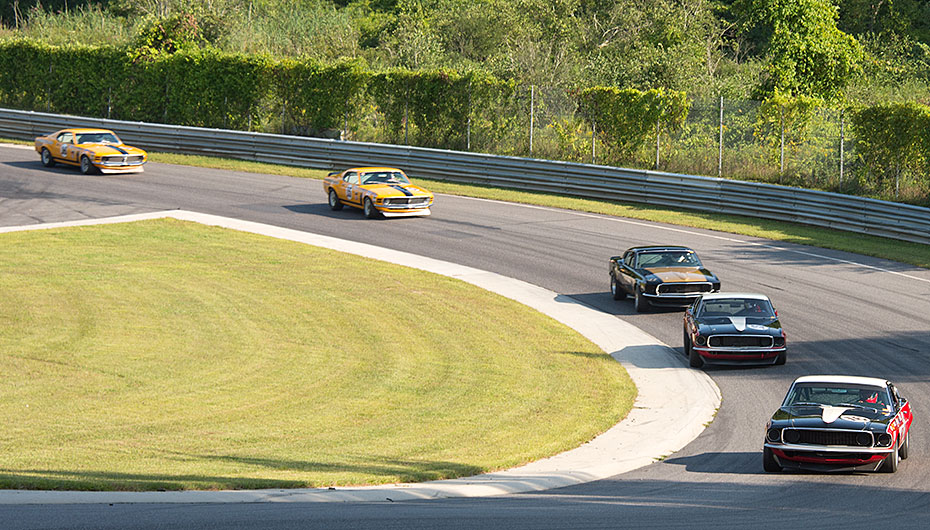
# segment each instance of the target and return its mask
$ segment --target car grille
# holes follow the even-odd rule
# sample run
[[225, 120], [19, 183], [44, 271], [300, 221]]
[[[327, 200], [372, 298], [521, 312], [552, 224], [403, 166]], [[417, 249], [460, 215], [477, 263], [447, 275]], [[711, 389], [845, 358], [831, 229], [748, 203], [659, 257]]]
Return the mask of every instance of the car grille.
[[694, 294], [708, 293], [712, 291], [712, 284], [705, 282], [696, 282], [692, 283], [682, 282], [670, 282], [657, 285], [657, 295], [671, 295]]
[[401, 209], [406, 208], [423, 208], [429, 205], [429, 197], [398, 197], [396, 198], [385, 198], [383, 202], [384, 207]]
[[716, 335], [709, 337], [708, 341], [709, 347], [773, 347], [773, 337], [765, 335]]
[[[799, 429], [785, 429], [782, 435], [782, 439], [788, 441], [796, 433], [799, 441], [791, 443], [798, 444], [869, 447], [873, 445], [872, 437], [871, 433], [860, 431], [834, 431]], [[868, 436], [859, 438], [861, 434], [865, 434]]]
[[143, 163], [143, 155], [112, 155], [102, 157], [102, 164], [105, 166], [116, 166], [139, 165]]

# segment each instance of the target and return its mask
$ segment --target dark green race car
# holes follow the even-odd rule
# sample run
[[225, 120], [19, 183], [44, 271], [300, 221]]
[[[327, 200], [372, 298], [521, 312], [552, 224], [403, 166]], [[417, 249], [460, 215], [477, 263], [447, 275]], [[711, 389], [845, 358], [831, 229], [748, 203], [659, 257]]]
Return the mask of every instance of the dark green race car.
[[692, 249], [680, 246], [642, 246], [628, 249], [622, 256], [612, 256], [609, 261], [610, 289], [614, 300], [621, 300], [629, 296], [633, 297], [636, 311], [642, 312], [653, 306], [683, 307], [689, 305], [700, 295], [720, 291], [720, 280], [711, 272], [704, 267], [697, 255]]

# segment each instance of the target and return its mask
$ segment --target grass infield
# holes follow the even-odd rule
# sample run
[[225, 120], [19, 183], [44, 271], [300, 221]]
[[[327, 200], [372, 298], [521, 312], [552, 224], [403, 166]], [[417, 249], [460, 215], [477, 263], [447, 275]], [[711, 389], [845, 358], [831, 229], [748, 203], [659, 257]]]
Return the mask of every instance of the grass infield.
[[0, 234], [0, 454], [0, 488], [113, 490], [284, 488], [388, 483], [458, 477], [517, 465], [576, 447], [619, 421], [631, 408], [636, 390], [622, 366], [570, 329], [518, 303], [454, 279], [286, 241], [174, 220], [155, 221]]

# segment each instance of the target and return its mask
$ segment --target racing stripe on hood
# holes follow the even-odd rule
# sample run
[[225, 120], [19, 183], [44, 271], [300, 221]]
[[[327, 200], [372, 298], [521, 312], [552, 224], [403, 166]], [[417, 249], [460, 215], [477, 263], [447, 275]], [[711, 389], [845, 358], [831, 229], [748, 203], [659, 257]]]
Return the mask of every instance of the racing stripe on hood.
[[111, 145], [107, 146], [110, 147], [116, 150], [120, 153], [126, 155], [130, 154], [129, 153], [129, 152], [117, 146]]
[[411, 191], [404, 187], [399, 185], [391, 185], [388, 187], [390, 187], [397, 190], [402, 192], [403, 193], [407, 196], [412, 196], [413, 194]]

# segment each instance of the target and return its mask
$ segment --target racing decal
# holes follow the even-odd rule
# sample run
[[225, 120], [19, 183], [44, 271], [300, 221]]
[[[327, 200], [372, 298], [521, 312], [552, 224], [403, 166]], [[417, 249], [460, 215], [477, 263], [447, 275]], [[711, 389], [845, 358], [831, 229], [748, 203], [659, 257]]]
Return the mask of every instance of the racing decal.
[[120, 153], [126, 155], [130, 154], [129, 153], [129, 152], [117, 146], [116, 146], [111, 145], [107, 147], [110, 147], [116, 150]]
[[412, 196], [413, 194], [412, 192], [405, 187], [398, 185], [389, 185], [391, 186], [388, 186], [405, 194], [404, 195], [408, 196]]

